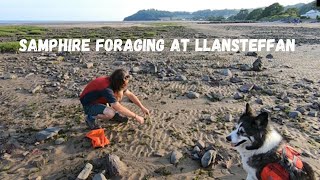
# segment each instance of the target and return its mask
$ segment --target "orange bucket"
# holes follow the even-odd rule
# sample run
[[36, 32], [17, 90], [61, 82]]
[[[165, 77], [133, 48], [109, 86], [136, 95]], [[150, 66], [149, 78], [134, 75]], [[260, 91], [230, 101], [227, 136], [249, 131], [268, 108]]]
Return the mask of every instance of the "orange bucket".
[[90, 138], [93, 146], [95, 148], [99, 147], [103, 147], [110, 144], [110, 142], [105, 135], [104, 130], [105, 129], [96, 129], [91, 131], [86, 134], [86, 137]]

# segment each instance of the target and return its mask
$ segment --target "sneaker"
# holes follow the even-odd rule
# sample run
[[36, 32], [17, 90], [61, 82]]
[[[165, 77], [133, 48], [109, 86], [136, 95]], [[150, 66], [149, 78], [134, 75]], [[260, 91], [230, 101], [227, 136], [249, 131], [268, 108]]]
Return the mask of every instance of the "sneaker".
[[111, 119], [113, 120], [117, 122], [123, 123], [121, 122], [127, 122], [128, 120], [128, 118], [120, 115], [119, 113], [115, 113], [115, 116]]
[[100, 126], [96, 123], [96, 122], [94, 117], [90, 115], [87, 115], [87, 116], [86, 120], [85, 120], [88, 127], [92, 130], [96, 129], [100, 129], [102, 127]]

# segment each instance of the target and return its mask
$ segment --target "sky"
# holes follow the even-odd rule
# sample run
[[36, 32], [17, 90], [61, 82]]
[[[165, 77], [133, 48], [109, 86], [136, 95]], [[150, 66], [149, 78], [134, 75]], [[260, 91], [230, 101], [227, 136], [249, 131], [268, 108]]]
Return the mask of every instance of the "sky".
[[282, 5], [291, 5], [299, 3], [308, 3], [314, 0], [224, 0], [220, 1], [216, 0], [157, 0], [159, 1], [151, 0], [49, 0], [3, 0], [0, 5], [0, 20], [17, 20], [38, 21], [36, 20], [45, 21], [43, 20], [52, 21], [56, 20], [71, 21], [121, 21], [126, 17], [133, 14], [142, 9], [153, 9], [173, 11], [187, 11], [191, 12], [199, 10], [210, 9], [238, 9], [263, 7], [268, 6], [275, 2], [278, 2]]

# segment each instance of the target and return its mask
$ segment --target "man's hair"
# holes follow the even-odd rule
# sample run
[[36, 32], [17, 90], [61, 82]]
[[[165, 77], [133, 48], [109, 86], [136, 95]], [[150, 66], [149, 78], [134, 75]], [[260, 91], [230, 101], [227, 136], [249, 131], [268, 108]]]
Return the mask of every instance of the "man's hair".
[[127, 71], [123, 69], [118, 69], [116, 70], [111, 74], [110, 79], [111, 82], [110, 87], [114, 92], [119, 92], [123, 86], [125, 81], [125, 77], [127, 73]]

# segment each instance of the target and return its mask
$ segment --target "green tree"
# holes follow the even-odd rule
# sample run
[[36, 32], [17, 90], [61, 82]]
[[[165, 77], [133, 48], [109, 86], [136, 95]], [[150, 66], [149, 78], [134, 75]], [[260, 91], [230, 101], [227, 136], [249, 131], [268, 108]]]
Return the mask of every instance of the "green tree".
[[268, 17], [280, 14], [284, 9], [284, 7], [278, 3], [275, 3], [265, 8], [262, 13], [259, 19], [266, 17]]
[[247, 19], [248, 20], [258, 20], [261, 15], [263, 11], [263, 9], [262, 8], [258, 8], [253, 10], [248, 14]]
[[299, 11], [297, 8], [290, 8], [286, 10], [285, 13], [286, 14], [290, 15], [288, 16], [296, 17], [300, 16]]
[[241, 9], [243, 10], [240, 10], [238, 14], [233, 18], [236, 20], [243, 20], [247, 19], [247, 17], [249, 13], [250, 12], [246, 9]]

